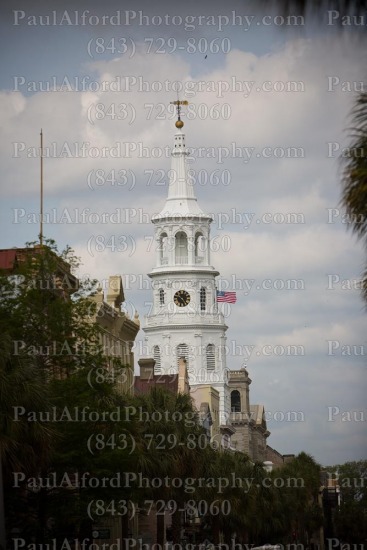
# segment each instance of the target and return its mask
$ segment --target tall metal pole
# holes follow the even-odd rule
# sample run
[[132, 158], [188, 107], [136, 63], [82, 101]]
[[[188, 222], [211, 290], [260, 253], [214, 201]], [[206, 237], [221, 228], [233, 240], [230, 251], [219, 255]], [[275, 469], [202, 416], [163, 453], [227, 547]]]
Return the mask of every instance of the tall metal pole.
[[43, 243], [43, 133], [41, 128], [40, 137], [41, 152], [40, 157], [40, 244], [42, 247]]

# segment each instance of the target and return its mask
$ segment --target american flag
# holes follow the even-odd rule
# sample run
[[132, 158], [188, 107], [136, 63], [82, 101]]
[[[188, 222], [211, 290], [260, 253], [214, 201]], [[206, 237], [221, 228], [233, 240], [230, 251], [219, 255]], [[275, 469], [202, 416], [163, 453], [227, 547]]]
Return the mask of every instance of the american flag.
[[217, 289], [217, 302], [223, 302], [232, 303], [236, 303], [236, 292], [232, 292], [218, 291]]

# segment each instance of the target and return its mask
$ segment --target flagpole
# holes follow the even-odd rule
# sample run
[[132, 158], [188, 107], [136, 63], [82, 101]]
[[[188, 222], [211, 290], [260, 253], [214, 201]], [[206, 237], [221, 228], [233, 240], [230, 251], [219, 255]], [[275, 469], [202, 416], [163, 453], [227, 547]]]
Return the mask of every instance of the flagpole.
[[40, 137], [41, 152], [40, 157], [40, 244], [42, 247], [43, 243], [43, 133], [41, 128]]

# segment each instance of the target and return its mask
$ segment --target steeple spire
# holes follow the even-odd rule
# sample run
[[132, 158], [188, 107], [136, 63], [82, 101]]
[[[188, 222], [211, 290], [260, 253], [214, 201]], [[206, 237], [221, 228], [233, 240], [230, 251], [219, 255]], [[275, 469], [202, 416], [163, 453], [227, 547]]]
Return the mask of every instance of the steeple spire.
[[172, 158], [168, 194], [165, 205], [162, 210], [158, 215], [153, 217], [153, 220], [169, 217], [180, 217], [193, 215], [206, 218], [211, 218], [202, 211], [197, 202], [192, 181], [188, 179], [186, 158], [189, 153], [186, 149], [185, 139], [185, 135], [181, 130], [184, 124], [180, 116], [182, 105], [187, 105], [188, 101], [182, 101], [178, 100], [170, 103], [177, 106], [177, 121], [174, 123], [177, 129], [174, 139], [174, 146], [171, 153]]

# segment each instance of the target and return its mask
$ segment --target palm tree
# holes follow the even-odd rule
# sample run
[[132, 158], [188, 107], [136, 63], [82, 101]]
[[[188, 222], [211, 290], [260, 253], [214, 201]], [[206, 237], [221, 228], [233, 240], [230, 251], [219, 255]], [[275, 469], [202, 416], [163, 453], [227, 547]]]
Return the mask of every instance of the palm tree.
[[[357, 97], [356, 102], [352, 110], [352, 128], [350, 131], [351, 145], [348, 156], [342, 159], [344, 166], [343, 178], [342, 203], [346, 210], [352, 231], [367, 245], [367, 92], [361, 92]], [[363, 298], [367, 303], [367, 264], [363, 275], [362, 290]]]
[[[349, 148], [349, 154], [341, 159], [344, 165], [342, 180], [342, 193], [341, 202], [346, 211], [349, 222], [349, 226], [356, 235], [367, 245], [367, 92], [360, 92], [356, 97], [351, 113], [352, 117], [352, 127], [350, 131], [351, 144]], [[341, 16], [358, 17], [363, 18], [367, 7], [366, 0], [326, 0], [322, 1], [316, 0], [262, 0], [259, 5], [260, 9], [269, 8], [279, 8], [282, 14], [286, 15], [298, 13], [304, 15], [308, 13], [322, 17], [326, 10], [336, 10]], [[362, 295], [365, 302], [367, 302], [367, 263], [362, 276]], [[342, 17], [338, 17], [337, 23], [342, 27]]]

